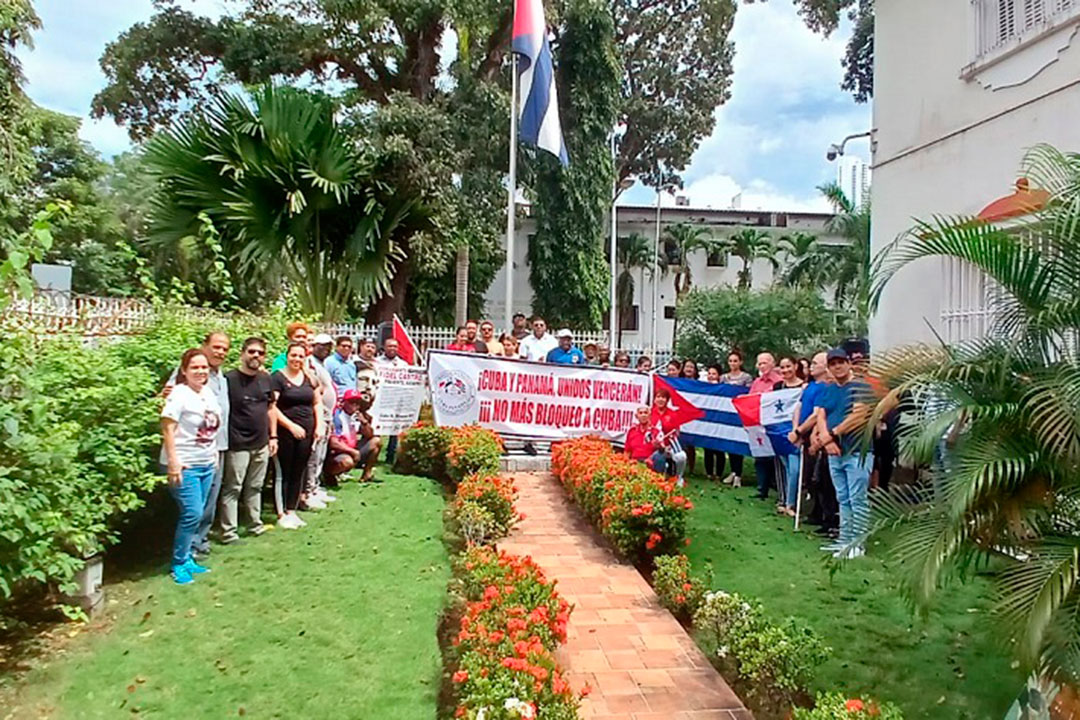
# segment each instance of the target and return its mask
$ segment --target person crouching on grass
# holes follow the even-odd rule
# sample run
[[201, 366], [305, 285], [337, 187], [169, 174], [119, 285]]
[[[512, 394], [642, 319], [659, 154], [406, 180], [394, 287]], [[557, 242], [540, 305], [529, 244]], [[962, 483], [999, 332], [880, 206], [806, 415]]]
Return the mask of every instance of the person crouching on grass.
[[655, 440], [654, 428], [650, 421], [651, 410], [649, 406], [639, 406], [635, 412], [636, 424], [628, 429], [624, 444], [624, 451], [627, 456], [636, 461], [645, 463], [652, 468], [654, 455], [659, 453], [661, 472], [666, 461], [661, 450]]
[[340, 403], [333, 415], [332, 434], [330, 440], [330, 459], [326, 466], [326, 474], [336, 482], [337, 478], [357, 467], [364, 466], [364, 471], [361, 481], [366, 482], [372, 480], [373, 471], [381, 448], [381, 438], [375, 436], [371, 417], [367, 412], [373, 404], [370, 395], [354, 390], [348, 390], [343, 395]]
[[222, 424], [222, 410], [214, 394], [207, 385], [211, 367], [203, 349], [189, 349], [182, 355], [174, 389], [170, 393], [161, 412], [163, 446], [162, 453], [167, 472], [169, 490], [178, 505], [180, 513], [174, 537], [170, 572], [176, 584], [185, 585], [193, 583], [193, 575], [209, 571], [194, 561], [192, 553], [193, 542], [197, 535], [218, 463], [217, 434]]
[[[659, 451], [654, 455], [653, 469], [677, 480], [677, 486], [682, 487], [684, 483], [684, 476], [687, 460], [687, 456], [678, 439], [679, 430], [674, 418], [674, 414], [670, 408], [670, 393], [665, 389], [658, 389], [654, 395], [654, 403], [651, 411], [650, 422], [654, 428], [655, 438]], [[661, 453], [666, 462], [660, 462]]]

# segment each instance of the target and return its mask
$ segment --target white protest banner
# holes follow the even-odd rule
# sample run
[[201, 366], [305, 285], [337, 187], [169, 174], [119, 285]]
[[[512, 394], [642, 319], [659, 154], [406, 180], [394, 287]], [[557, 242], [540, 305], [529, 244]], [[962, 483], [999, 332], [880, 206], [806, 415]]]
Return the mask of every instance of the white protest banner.
[[375, 435], [396, 435], [407, 429], [417, 422], [425, 391], [427, 373], [422, 367], [379, 367], [379, 385], [371, 412]]
[[502, 435], [555, 440], [586, 435], [598, 435], [610, 439], [622, 438], [633, 422], [636, 408], [648, 402], [652, 376], [628, 370], [531, 362], [500, 357], [432, 350], [428, 356], [428, 369], [435, 423], [441, 426], [481, 425]]

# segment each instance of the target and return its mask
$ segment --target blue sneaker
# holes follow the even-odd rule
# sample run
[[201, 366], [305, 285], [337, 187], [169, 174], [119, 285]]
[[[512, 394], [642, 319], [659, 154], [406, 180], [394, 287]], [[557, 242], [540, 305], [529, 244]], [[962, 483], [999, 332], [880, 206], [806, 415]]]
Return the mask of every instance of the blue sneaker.
[[209, 568], [199, 565], [193, 558], [189, 558], [182, 567], [190, 575], [202, 574], [212, 572]]
[[179, 566], [172, 566], [171, 575], [174, 581], [178, 585], [185, 585], [192, 584], [194, 580], [191, 574], [183, 564]]

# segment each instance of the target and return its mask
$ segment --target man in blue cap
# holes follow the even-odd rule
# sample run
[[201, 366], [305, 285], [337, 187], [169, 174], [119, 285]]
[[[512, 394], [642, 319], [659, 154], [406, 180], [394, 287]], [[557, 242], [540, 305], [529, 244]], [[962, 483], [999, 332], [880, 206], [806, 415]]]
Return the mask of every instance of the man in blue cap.
[[817, 400], [817, 432], [811, 451], [819, 447], [825, 450], [839, 508], [840, 520], [840, 534], [838, 542], [821, 548], [834, 553], [835, 557], [849, 559], [860, 557], [865, 553], [863, 543], [868, 524], [869, 508], [868, 492], [870, 475], [873, 465], [873, 455], [870, 449], [863, 450], [860, 435], [869, 415], [872, 393], [868, 384], [854, 375], [848, 353], [842, 347], [829, 350], [826, 357], [829, 373], [834, 381], [822, 388]]

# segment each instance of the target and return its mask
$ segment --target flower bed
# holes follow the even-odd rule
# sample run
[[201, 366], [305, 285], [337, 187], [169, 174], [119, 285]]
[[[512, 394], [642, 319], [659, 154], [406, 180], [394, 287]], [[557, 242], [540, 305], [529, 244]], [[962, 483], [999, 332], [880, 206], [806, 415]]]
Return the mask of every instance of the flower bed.
[[446, 461], [451, 439], [450, 430], [423, 422], [419, 422], [399, 435], [399, 445], [394, 464], [394, 471], [403, 474], [424, 476], [444, 482], [448, 480]]
[[892, 703], [884, 703], [868, 698], [854, 697], [850, 698], [839, 692], [831, 693], [820, 693], [816, 696], [815, 707], [811, 709], [796, 708], [793, 716], [795, 720], [903, 720], [903, 713]]
[[456, 428], [449, 428], [450, 438], [446, 455], [447, 470], [450, 477], [454, 482], [460, 482], [466, 477], [477, 474], [499, 474], [500, 460], [504, 450], [501, 438], [493, 431], [473, 425]]
[[503, 452], [503, 444], [498, 435], [492, 431], [475, 425], [456, 428], [436, 426], [425, 422], [419, 422], [399, 435], [399, 447], [394, 466], [395, 472], [429, 477], [444, 482], [458, 483], [467, 477], [478, 474], [496, 475], [499, 471], [499, 460]]
[[682, 554], [678, 555], [657, 557], [655, 561], [655, 569], [652, 580], [653, 587], [661, 604], [666, 608], [685, 626], [690, 624], [695, 613], [701, 605], [712, 584], [711, 566], [707, 566], [706, 576], [702, 578], [692, 576], [689, 559]]
[[566, 639], [566, 630], [571, 608], [544, 576], [543, 571], [530, 559], [497, 552], [489, 547], [477, 546], [467, 550], [459, 561], [460, 586], [465, 605], [460, 618], [460, 629], [453, 640], [456, 668], [451, 675], [456, 703], [454, 717], [472, 720], [516, 720], [534, 718], [549, 720], [574, 720], [578, 717], [579, 697], [573, 693], [553, 655], [555, 648]]
[[660, 555], [672, 554], [690, 541], [685, 536], [687, 512], [693, 507], [692, 503], [675, 488], [674, 482], [619, 453], [614, 452], [608, 442], [597, 438], [581, 438], [552, 445], [552, 469], [587, 516], [623, 555], [637, 563], [647, 562]]
[[769, 620], [759, 603], [747, 600], [738, 595], [716, 591], [705, 595], [693, 618], [693, 626], [704, 650], [728, 674], [733, 674], [744, 681], [749, 692], [761, 703], [764, 709], [785, 712], [796, 702], [808, 700], [807, 691], [817, 666], [826, 660], [831, 652], [811, 629], [800, 625], [790, 618], [780, 623]]
[[489, 543], [506, 536], [520, 517], [514, 506], [517, 494], [513, 481], [509, 477], [479, 473], [467, 477], [458, 485], [452, 511], [462, 538], [470, 545]]

